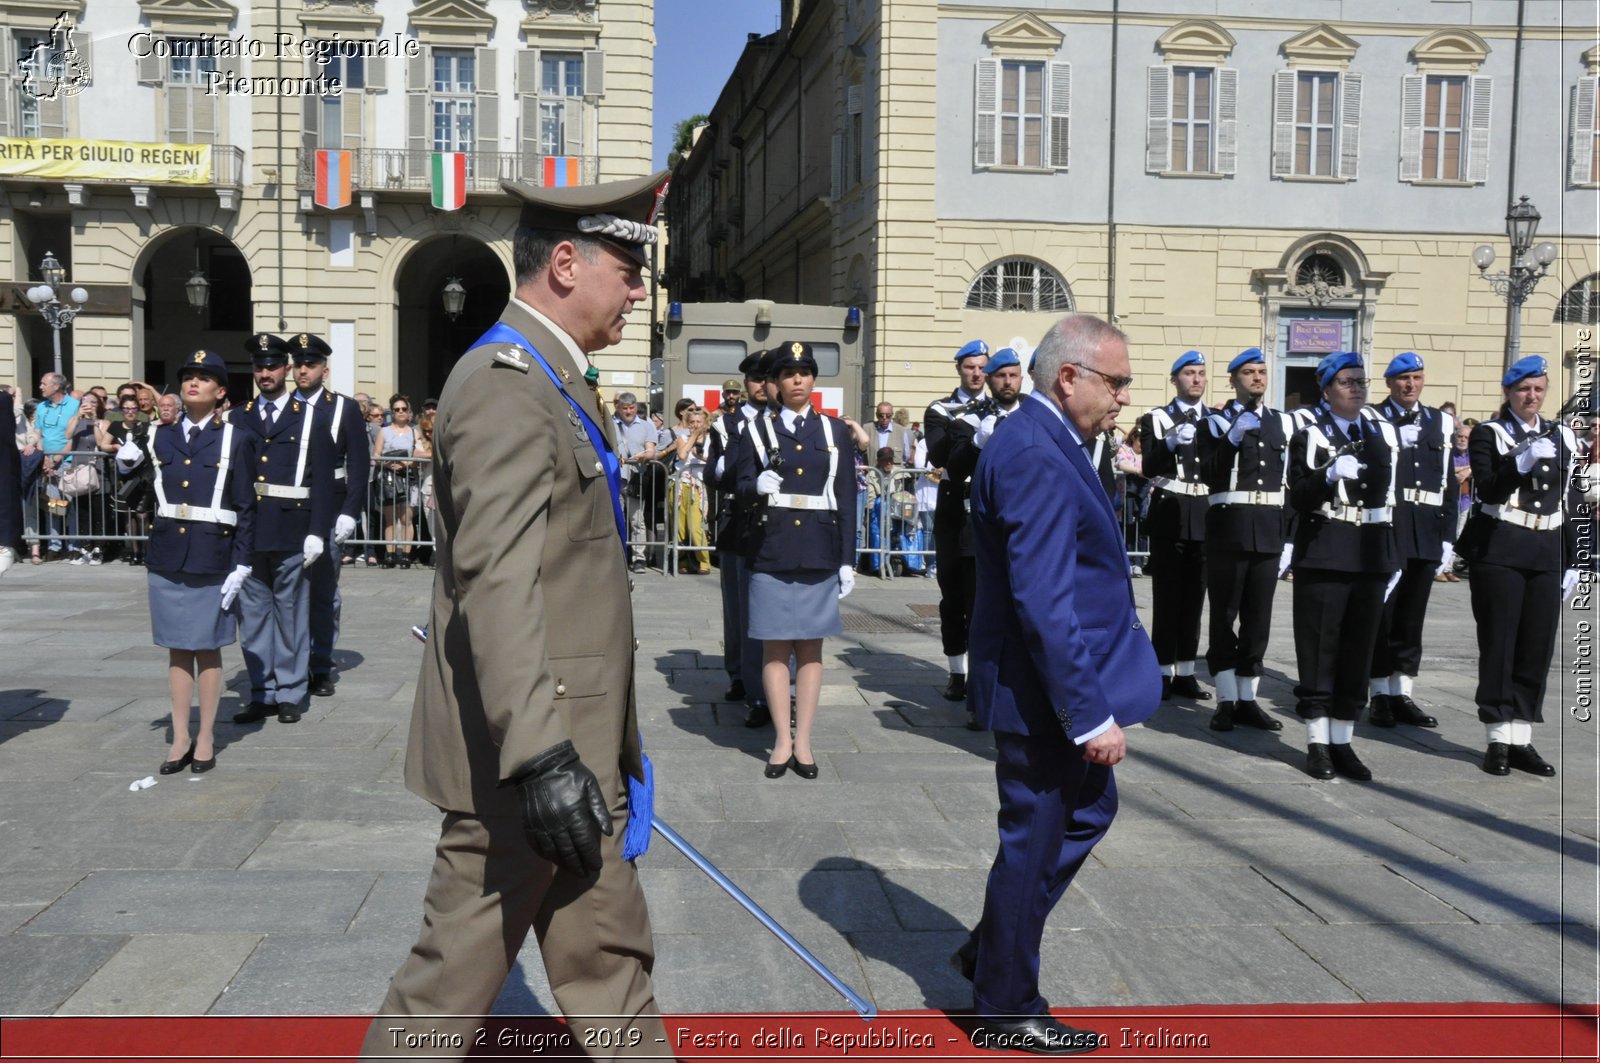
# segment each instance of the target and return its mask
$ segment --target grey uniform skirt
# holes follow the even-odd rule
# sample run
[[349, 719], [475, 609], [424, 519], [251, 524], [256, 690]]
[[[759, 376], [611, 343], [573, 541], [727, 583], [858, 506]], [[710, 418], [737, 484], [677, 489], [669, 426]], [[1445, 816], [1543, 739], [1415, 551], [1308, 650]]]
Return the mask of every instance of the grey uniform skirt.
[[221, 608], [221, 590], [226, 574], [202, 575], [179, 572], [166, 573], [150, 571], [148, 575], [148, 590], [154, 644], [168, 648], [193, 651], [219, 649], [236, 641], [236, 620], [233, 612]]
[[801, 571], [785, 573], [753, 573], [750, 579], [748, 609], [750, 638], [757, 640], [783, 640], [814, 639], [844, 634], [838, 602], [839, 578], [837, 571]]

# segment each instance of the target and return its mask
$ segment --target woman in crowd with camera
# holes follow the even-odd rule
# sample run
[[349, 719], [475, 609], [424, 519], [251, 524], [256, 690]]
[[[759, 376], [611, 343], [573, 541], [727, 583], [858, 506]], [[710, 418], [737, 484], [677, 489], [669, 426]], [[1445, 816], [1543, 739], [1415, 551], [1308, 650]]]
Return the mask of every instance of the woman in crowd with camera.
[[692, 405], [682, 413], [682, 426], [674, 431], [675, 462], [674, 469], [679, 478], [676, 501], [676, 524], [679, 544], [692, 547], [692, 553], [686, 554], [682, 562], [684, 573], [709, 574], [711, 570], [706, 531], [707, 500], [704, 479], [709, 432], [709, 424], [706, 410]]
[[78, 411], [68, 423], [69, 454], [58, 469], [58, 489], [66, 503], [68, 536], [66, 547], [72, 565], [101, 565], [104, 556], [94, 537], [102, 533], [100, 514], [100, 495], [103, 487], [99, 454], [110, 441], [109, 424], [102, 416], [101, 400], [97, 392], [87, 391], [82, 396]]
[[[752, 423], [750, 442], [738, 448], [736, 471], [737, 494], [756, 507], [757, 519], [749, 596], [749, 636], [763, 642], [762, 679], [776, 732], [773, 753], [765, 768], [766, 778], [779, 779], [790, 769], [807, 780], [819, 776], [810, 740], [822, 686], [822, 639], [844, 632], [837, 602], [853, 589], [856, 534], [856, 488], [853, 433], [843, 421], [817, 412], [810, 403], [818, 367], [809, 343], [789, 342], [768, 351], [768, 378], [775, 381], [779, 406]], [[796, 660], [794, 737], [789, 738], [788, 683], [790, 655]]]
[[[132, 475], [121, 478], [115, 486], [114, 496], [116, 509], [123, 519], [128, 540], [121, 556], [127, 564], [144, 565], [144, 544], [145, 524], [151, 507], [150, 468], [144, 464]], [[142, 444], [153, 426], [141, 418], [141, 410], [135, 387], [128, 385], [120, 391], [119, 403], [121, 419], [107, 428], [107, 445], [102, 448], [113, 454], [131, 439]]]
[[416, 432], [412, 425], [410, 399], [402, 394], [394, 394], [390, 401], [391, 424], [382, 427], [374, 443], [374, 464], [377, 469], [377, 485], [383, 512], [384, 537], [388, 544], [384, 567], [393, 569], [398, 552], [400, 567], [410, 569], [412, 557], [412, 463], [403, 459], [410, 458], [416, 451]]
[[[188, 766], [193, 774], [209, 771], [216, 763], [214, 728], [222, 687], [222, 647], [235, 642], [237, 629], [233, 604], [250, 569], [255, 508], [253, 481], [254, 453], [249, 432], [237, 432], [216, 413], [227, 382], [227, 363], [215, 352], [196, 351], [178, 372], [184, 411], [176, 423], [154, 426], [142, 437], [129, 437], [115, 452], [119, 471], [125, 476], [147, 466], [156, 502], [147, 549], [148, 585], [153, 641], [169, 650], [168, 671], [172, 713], [172, 743], [160, 774], [174, 774]], [[191, 737], [191, 697], [199, 684], [199, 730]]]

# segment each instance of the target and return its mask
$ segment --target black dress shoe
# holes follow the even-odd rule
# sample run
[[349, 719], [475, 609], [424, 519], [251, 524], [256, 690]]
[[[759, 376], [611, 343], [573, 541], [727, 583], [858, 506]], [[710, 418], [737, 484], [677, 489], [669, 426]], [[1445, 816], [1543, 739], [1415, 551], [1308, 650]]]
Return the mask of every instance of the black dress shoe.
[[159, 768], [159, 774], [168, 775], [177, 773], [194, 762], [195, 741], [191, 741], [189, 748], [179, 760], [164, 761]]
[[642, 561], [635, 561], [630, 564], [630, 572], [637, 574], [644, 573], [646, 570], [646, 564]]
[[796, 758], [792, 758], [789, 765], [795, 773], [804, 779], [811, 780], [817, 779], [819, 775], [819, 769], [816, 763], [801, 762]]
[[1510, 748], [1507, 743], [1491, 742], [1488, 746], [1482, 764], [1482, 770], [1487, 773], [1498, 776], [1506, 776], [1510, 774], [1509, 757]]
[[1237, 702], [1232, 701], [1220, 701], [1208, 725], [1210, 729], [1220, 732], [1231, 731], [1234, 727], [1234, 714]]
[[1438, 720], [1433, 716], [1422, 711], [1410, 697], [1403, 695], [1390, 697], [1390, 704], [1394, 718], [1397, 722], [1430, 729], [1437, 728]]
[[1306, 770], [1308, 774], [1317, 779], [1326, 780], [1334, 778], [1336, 773], [1330, 754], [1330, 748], [1328, 744], [1322, 743], [1309, 743], [1307, 749], [1307, 763]]
[[975, 712], [968, 710], [965, 727], [968, 731], [977, 732], [984, 730], [982, 725], [977, 718]]
[[1396, 723], [1392, 705], [1394, 700], [1390, 695], [1373, 695], [1369, 702], [1369, 713], [1368, 722], [1374, 726], [1385, 728], [1393, 728]]
[[190, 766], [191, 772], [197, 774], [208, 772], [214, 768], [216, 764], [216, 756], [214, 752], [212, 757], [206, 760], [195, 759]]
[[762, 702], [757, 702], [750, 705], [745, 717], [744, 724], [747, 728], [756, 729], [768, 725], [771, 721], [771, 715], [768, 706]]
[[734, 679], [724, 694], [723, 701], [733, 702], [742, 701], [746, 698], [746, 690], [744, 685], [740, 679]]
[[313, 676], [309, 688], [309, 693], [314, 696], [323, 697], [330, 696], [335, 693], [335, 688], [329, 675]]
[[966, 676], [962, 673], [952, 673], [942, 695], [945, 700], [954, 701], [964, 701], [966, 697]]
[[1282, 729], [1282, 722], [1269, 714], [1255, 700], [1239, 701], [1234, 709], [1234, 718], [1237, 723], [1267, 731], [1278, 731]]
[[1067, 1026], [1046, 1013], [1029, 1017], [979, 1018], [975, 1020], [968, 1036], [975, 1047], [997, 1051], [1012, 1050], [1047, 1055], [1081, 1054], [1093, 1051], [1101, 1045], [1100, 1034]]
[[1518, 770], [1545, 777], [1553, 777], [1556, 773], [1556, 769], [1539, 755], [1531, 744], [1526, 745], [1513, 745], [1509, 747], [1509, 766]]
[[779, 779], [792, 767], [797, 763], [792, 756], [785, 761], [777, 763], [767, 761], [764, 771], [764, 776], [769, 779]]
[[278, 708], [277, 718], [280, 723], [287, 724], [297, 723], [301, 718], [301, 713], [290, 706], [284, 705], [280, 705]]
[[1349, 743], [1332, 744], [1329, 748], [1332, 765], [1338, 774], [1357, 781], [1371, 781], [1372, 773], [1358, 757]]
[[232, 722], [239, 724], [249, 724], [261, 722], [277, 711], [277, 707], [264, 703], [252, 701], [246, 709], [232, 716]]
[[1196, 677], [1192, 675], [1172, 677], [1170, 684], [1170, 693], [1196, 700], [1210, 700], [1211, 695], [1201, 687]]

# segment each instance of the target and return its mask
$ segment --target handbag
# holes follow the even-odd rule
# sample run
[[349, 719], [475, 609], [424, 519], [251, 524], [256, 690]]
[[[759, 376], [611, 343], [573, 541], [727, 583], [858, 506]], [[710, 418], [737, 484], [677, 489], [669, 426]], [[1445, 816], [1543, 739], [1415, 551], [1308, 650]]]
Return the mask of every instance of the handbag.
[[101, 485], [99, 470], [94, 463], [74, 461], [59, 470], [60, 492], [67, 498], [79, 497], [91, 494], [99, 490]]
[[[379, 471], [379, 490], [380, 498], [384, 504], [394, 504], [407, 494], [407, 471], [384, 468]], [[410, 451], [404, 449], [392, 448], [382, 451], [379, 460], [410, 457]]]

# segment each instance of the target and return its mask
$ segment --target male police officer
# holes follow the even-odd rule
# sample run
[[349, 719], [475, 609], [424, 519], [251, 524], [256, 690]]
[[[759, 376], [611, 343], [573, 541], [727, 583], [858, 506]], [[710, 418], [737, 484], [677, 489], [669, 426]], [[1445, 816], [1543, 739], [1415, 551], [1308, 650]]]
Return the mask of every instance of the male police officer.
[[[324, 429], [330, 433], [334, 456], [333, 487], [336, 517], [332, 528], [318, 531], [334, 545], [341, 544], [352, 535], [366, 502], [366, 486], [371, 460], [363, 416], [355, 401], [324, 387], [331, 347], [318, 335], [303, 333], [288, 339], [287, 348], [293, 363], [296, 399], [312, 407]], [[341, 565], [337, 550], [329, 549], [308, 567], [310, 602], [310, 694], [324, 697], [333, 694], [333, 653], [339, 633], [342, 602], [338, 587]]]
[[931, 402], [924, 415], [923, 427], [930, 466], [947, 470], [937, 489], [934, 525], [935, 555], [941, 599], [939, 606], [942, 643], [951, 674], [943, 695], [948, 701], [966, 700], [966, 654], [976, 582], [976, 573], [968, 515], [969, 478], [956, 478], [947, 467], [950, 446], [949, 429], [952, 421], [970, 408], [983, 405], [984, 366], [990, 353], [986, 342], [976, 338], [963, 345], [953, 356], [961, 384], [948, 397]]
[[1277, 731], [1283, 724], [1266, 713], [1255, 699], [1272, 625], [1272, 609], [1277, 577], [1287, 567], [1285, 495], [1288, 446], [1296, 428], [1291, 415], [1265, 407], [1268, 378], [1264, 356], [1258, 348], [1249, 348], [1230, 361], [1227, 371], [1236, 396], [1219, 411], [1209, 415], [1199, 435], [1202, 466], [1209, 492], [1206, 520], [1206, 577], [1210, 606], [1209, 641], [1205, 659], [1217, 686], [1218, 705], [1209, 726], [1217, 731], [1230, 731], [1236, 723]]
[[310, 654], [309, 597], [305, 569], [325, 553], [327, 531], [334, 524], [333, 445], [315, 417], [313, 407], [293, 397], [287, 388], [288, 348], [282, 338], [261, 332], [245, 342], [251, 354], [259, 397], [228, 413], [235, 428], [257, 435], [255, 548], [251, 573], [240, 590], [242, 648], [251, 685], [251, 705], [232, 719], [237, 723], [255, 723], [276, 712], [280, 723], [298, 722], [307, 692]]
[[1289, 498], [1300, 518], [1295, 532], [1293, 613], [1298, 671], [1297, 711], [1307, 724], [1307, 772], [1317, 779], [1332, 779], [1336, 773], [1357, 780], [1370, 780], [1372, 774], [1350, 747], [1355, 723], [1366, 703], [1366, 683], [1373, 647], [1372, 632], [1382, 612], [1387, 580], [1397, 579], [1399, 565], [1393, 526], [1395, 429], [1364, 410], [1367, 384], [1360, 354], [1340, 351], [1321, 360], [1316, 373], [1325, 401], [1312, 422], [1297, 432], [1290, 444]]
[[1190, 349], [1173, 361], [1170, 377], [1176, 395], [1171, 403], [1148, 411], [1139, 421], [1143, 473], [1153, 486], [1146, 522], [1151, 551], [1146, 571], [1152, 578], [1152, 639], [1163, 674], [1163, 698], [1174, 694], [1198, 700], [1210, 699], [1193, 675], [1206, 589], [1204, 548], [1208, 489], [1202, 475], [1197, 445], [1198, 429], [1207, 411], [1202, 403], [1207, 385], [1206, 359], [1200, 351]]
[[1424, 381], [1424, 362], [1415, 352], [1405, 352], [1392, 359], [1384, 373], [1391, 397], [1374, 408], [1377, 415], [1396, 427], [1400, 448], [1396, 466], [1397, 493], [1394, 522], [1402, 567], [1400, 580], [1386, 601], [1377, 630], [1371, 672], [1369, 722], [1382, 728], [1404, 723], [1426, 728], [1438, 727], [1436, 718], [1421, 711], [1410, 696], [1422, 655], [1422, 629], [1435, 576], [1453, 565], [1459, 490], [1450, 455], [1456, 422], [1449, 413], [1420, 404]]

